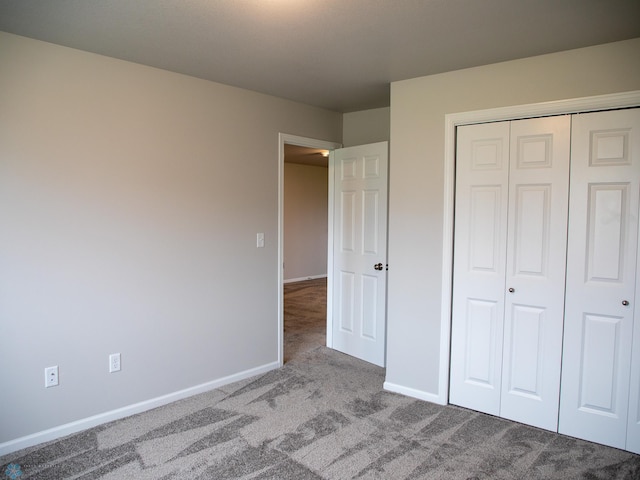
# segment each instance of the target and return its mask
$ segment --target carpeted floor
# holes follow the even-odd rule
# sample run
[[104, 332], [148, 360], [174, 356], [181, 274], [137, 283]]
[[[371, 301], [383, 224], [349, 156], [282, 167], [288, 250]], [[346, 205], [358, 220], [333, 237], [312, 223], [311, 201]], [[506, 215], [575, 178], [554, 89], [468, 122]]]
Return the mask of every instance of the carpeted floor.
[[[309, 310], [309, 303], [300, 300], [306, 296], [322, 297], [322, 293], [304, 291], [311, 287], [302, 283], [287, 288], [287, 335], [301, 335], [298, 342], [287, 339], [288, 360], [283, 368], [203, 394], [1, 458], [3, 475], [9, 463], [20, 467], [21, 478], [60, 479], [288, 479], [496, 479], [640, 479], [640, 456], [552, 433], [453, 406], [443, 407], [383, 391], [384, 370], [322, 346], [323, 337], [308, 341], [290, 316], [298, 309]], [[322, 282], [315, 281], [315, 288], [324, 288]]]
[[305, 352], [312, 350], [320, 346], [326, 346], [326, 305], [327, 301], [326, 286], [326, 278], [316, 279], [284, 284], [284, 359], [285, 363]]

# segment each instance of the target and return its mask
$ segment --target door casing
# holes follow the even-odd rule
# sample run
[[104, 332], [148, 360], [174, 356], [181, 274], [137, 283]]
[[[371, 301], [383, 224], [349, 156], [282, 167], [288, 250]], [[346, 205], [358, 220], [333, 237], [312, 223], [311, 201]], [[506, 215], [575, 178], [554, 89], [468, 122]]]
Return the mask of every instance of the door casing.
[[[453, 243], [455, 184], [456, 135], [456, 126], [469, 124], [567, 114], [640, 106], [640, 89], [636, 91], [555, 101], [449, 114], [445, 115], [444, 197], [443, 220], [442, 282], [439, 375], [438, 392], [431, 399], [442, 405], [448, 404], [449, 384], [452, 292], [453, 268]], [[639, 281], [636, 289], [640, 289]]]

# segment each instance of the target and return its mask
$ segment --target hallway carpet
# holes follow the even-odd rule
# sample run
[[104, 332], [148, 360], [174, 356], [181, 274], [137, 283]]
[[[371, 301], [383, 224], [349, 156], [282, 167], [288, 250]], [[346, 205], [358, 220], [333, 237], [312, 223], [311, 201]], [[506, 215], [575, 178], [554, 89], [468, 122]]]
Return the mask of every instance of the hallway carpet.
[[[20, 479], [236, 479], [443, 479], [465, 480], [536, 479], [640, 479], [640, 456], [556, 434], [453, 406], [440, 406], [383, 391], [384, 370], [317, 344], [318, 337], [299, 352], [292, 344], [287, 363], [283, 368], [221, 388], [1, 458], [3, 475], [10, 463], [21, 470]], [[298, 299], [309, 294], [303, 284], [290, 288]], [[290, 324], [291, 334], [304, 335], [296, 326]], [[308, 310], [309, 304], [296, 300], [302, 310]], [[288, 315], [297, 310], [288, 303]]]
[[284, 359], [285, 363], [303, 353], [326, 345], [326, 306], [327, 300], [326, 287], [327, 283], [326, 278], [322, 278], [284, 284]]

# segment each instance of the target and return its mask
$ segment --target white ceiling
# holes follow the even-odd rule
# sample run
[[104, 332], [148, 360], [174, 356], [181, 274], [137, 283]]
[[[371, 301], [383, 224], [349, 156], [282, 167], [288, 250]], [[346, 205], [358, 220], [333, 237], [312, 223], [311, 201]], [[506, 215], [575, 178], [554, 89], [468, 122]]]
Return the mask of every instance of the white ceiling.
[[389, 82], [485, 64], [632, 38], [640, 37], [640, 0], [0, 0], [0, 30], [236, 86], [338, 111], [345, 112], [389, 106]]

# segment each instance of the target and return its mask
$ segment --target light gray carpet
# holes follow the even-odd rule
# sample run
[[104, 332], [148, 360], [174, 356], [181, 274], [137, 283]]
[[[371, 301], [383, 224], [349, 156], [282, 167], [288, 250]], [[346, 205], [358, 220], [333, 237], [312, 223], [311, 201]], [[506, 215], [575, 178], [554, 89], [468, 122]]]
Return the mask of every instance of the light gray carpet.
[[640, 479], [640, 456], [556, 434], [452, 406], [443, 407], [382, 391], [385, 370], [318, 345], [292, 356], [283, 368], [194, 397], [1, 458], [3, 474], [9, 463], [20, 466], [21, 478], [60, 479], [72, 478], [95, 479], [408, 479]]

